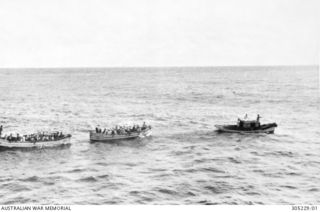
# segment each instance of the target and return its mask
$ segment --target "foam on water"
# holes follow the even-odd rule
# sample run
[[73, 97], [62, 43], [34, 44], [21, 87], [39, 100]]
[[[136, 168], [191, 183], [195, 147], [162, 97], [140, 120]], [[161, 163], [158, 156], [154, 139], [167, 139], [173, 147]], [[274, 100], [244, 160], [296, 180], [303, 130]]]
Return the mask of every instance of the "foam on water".
[[[319, 113], [318, 73], [316, 67], [219, 67], [211, 68], [75, 69], [11, 70], [0, 70], [0, 123], [5, 126], [4, 132], [30, 133], [35, 131], [52, 129], [71, 132], [73, 145], [69, 148], [44, 149], [29, 151], [0, 151], [1, 166], [0, 177], [0, 204], [180, 204], [320, 204], [319, 184], [320, 180]], [[128, 124], [145, 121], [153, 126], [153, 136], [149, 138], [113, 143], [89, 143], [88, 131], [98, 124], [106, 127], [121, 123]], [[238, 116], [246, 113], [253, 115], [258, 113], [263, 116], [262, 122], [277, 122], [279, 126], [274, 135], [254, 135], [220, 134], [214, 132], [214, 125], [234, 122]]]

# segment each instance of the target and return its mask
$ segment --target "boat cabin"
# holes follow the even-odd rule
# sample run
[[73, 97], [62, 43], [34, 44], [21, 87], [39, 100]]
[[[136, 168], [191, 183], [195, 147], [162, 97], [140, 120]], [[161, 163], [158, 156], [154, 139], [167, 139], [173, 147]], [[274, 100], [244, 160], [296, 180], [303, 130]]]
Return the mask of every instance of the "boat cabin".
[[247, 129], [256, 128], [260, 127], [260, 122], [257, 120], [242, 120], [238, 119], [238, 121], [237, 126], [241, 128]]

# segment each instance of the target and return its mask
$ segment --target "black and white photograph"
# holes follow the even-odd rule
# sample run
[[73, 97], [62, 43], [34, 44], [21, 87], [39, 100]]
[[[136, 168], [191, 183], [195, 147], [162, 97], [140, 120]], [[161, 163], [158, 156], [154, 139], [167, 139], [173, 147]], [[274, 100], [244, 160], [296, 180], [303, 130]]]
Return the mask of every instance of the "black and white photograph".
[[316, 0], [30, 0], [0, 0], [0, 211], [40, 210], [45, 211], [72, 211], [72, 206], [94, 206], [98, 208], [114, 205], [187, 206], [195, 205], [214, 209], [218, 206], [287, 206], [288, 211], [316, 211], [320, 209], [320, 118], [319, 113], [320, 1]]

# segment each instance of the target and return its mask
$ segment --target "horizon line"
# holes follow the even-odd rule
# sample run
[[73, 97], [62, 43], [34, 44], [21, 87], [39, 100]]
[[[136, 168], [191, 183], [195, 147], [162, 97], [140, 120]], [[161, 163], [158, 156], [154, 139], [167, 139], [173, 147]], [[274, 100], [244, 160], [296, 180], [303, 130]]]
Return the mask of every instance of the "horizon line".
[[120, 68], [218, 68], [239, 67], [249, 67], [247, 68], [254, 67], [319, 67], [319, 64], [301, 64], [297, 65], [220, 65], [214, 66], [216, 65], [208, 66], [204, 65], [198, 66], [73, 66], [49, 67], [51, 66], [45, 67], [0, 67], [0, 69], [85, 69], [92, 68], [96, 69], [113, 68], [115, 69]]

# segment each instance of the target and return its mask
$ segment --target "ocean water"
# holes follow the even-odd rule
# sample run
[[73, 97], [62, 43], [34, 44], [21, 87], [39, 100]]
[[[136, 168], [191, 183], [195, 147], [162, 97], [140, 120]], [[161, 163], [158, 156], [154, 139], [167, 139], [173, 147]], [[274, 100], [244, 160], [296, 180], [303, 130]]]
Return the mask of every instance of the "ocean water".
[[[319, 81], [318, 67], [215, 67], [211, 68], [127, 68], [37, 69], [0, 69], [0, 124], [4, 125], [4, 133], [12, 132], [31, 133], [40, 130], [61, 130], [72, 133], [72, 144], [69, 148], [39, 149], [27, 151], [16, 151], [8, 150], [0, 152], [0, 204], [320, 204]], [[142, 123], [144, 120], [153, 126], [153, 136], [149, 138], [113, 143], [89, 143], [88, 131], [97, 125], [109, 127], [119, 124]], [[215, 124], [235, 123], [238, 117], [242, 117], [246, 113], [254, 119], [258, 112], [262, 117], [262, 122], [277, 122], [278, 127], [273, 135], [261, 135], [220, 134], [215, 131]]]

